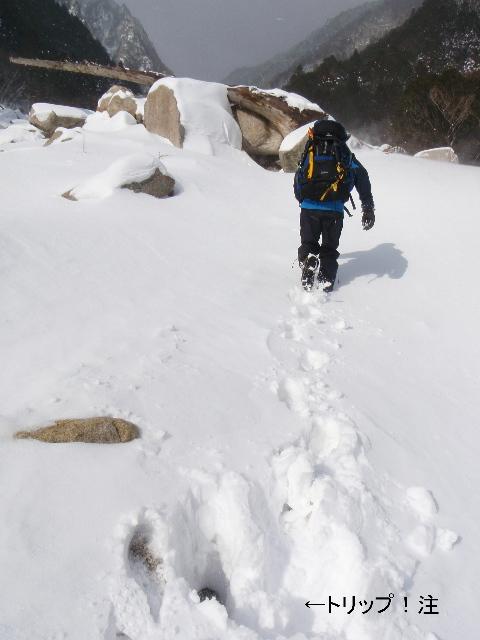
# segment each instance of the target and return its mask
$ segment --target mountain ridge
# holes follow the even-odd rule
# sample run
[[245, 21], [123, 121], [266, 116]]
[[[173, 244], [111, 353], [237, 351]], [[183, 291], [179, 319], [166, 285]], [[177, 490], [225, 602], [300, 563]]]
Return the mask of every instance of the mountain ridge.
[[373, 41], [377, 41], [387, 32], [405, 21], [413, 9], [419, 6], [422, 0], [372, 0], [357, 7], [344, 11], [313, 32], [304, 40], [285, 52], [271, 58], [260, 65], [235, 70], [224, 79], [227, 84], [253, 84], [259, 86], [284, 86], [299, 66], [311, 67], [320, 64], [324, 58], [334, 54], [339, 58], [348, 58], [356, 49], [362, 50]]

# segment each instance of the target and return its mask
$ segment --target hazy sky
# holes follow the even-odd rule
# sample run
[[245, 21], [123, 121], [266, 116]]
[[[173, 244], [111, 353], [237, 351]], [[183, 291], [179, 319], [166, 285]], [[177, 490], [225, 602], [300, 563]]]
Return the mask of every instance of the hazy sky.
[[343, 10], [360, 4], [366, 0], [117, 0], [125, 3], [142, 22], [156, 47], [161, 59], [178, 75], [184, 75], [209, 80], [221, 80], [235, 68], [259, 63], [301, 41], [306, 35]]

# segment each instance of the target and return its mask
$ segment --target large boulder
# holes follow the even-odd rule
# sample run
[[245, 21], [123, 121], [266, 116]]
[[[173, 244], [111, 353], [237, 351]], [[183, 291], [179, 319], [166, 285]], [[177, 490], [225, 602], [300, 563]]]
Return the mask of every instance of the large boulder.
[[56, 129], [60, 127], [69, 129], [84, 125], [86, 119], [92, 112], [85, 109], [45, 103], [36, 103], [32, 105], [29, 115], [29, 122], [42, 131], [48, 137], [52, 136]]
[[[255, 87], [241, 86], [228, 88], [228, 95], [241, 130], [243, 137], [245, 151], [258, 161], [264, 156], [275, 157], [285, 171], [294, 171], [304, 146], [300, 140], [306, 137], [308, 128], [314, 121], [326, 119], [328, 115], [317, 105], [296, 94], [289, 93], [279, 89], [271, 90], [262, 90]], [[304, 135], [294, 137], [294, 141], [289, 137], [301, 127], [304, 128]]]
[[144, 123], [147, 130], [168, 139], [177, 147], [182, 148], [185, 136], [185, 132], [181, 122], [180, 112], [175, 95], [174, 91], [169, 87], [164, 84], [156, 83], [149, 92], [144, 109]]
[[238, 109], [255, 114], [267, 120], [284, 138], [299, 127], [313, 121], [325, 119], [329, 116], [317, 105], [296, 94], [290, 93], [279, 89], [271, 90], [262, 90], [255, 87], [244, 86], [228, 87], [228, 97], [232, 105]]
[[414, 155], [416, 156], [414, 157], [438, 161], [454, 163], [458, 163], [459, 159], [453, 148], [449, 147], [442, 147], [422, 151]]
[[111, 118], [121, 111], [124, 111], [132, 115], [138, 122], [142, 122], [143, 118], [136, 99], [133, 93], [128, 88], [118, 85], [114, 85], [101, 97], [98, 103], [97, 111], [102, 112], [107, 112]]
[[108, 417], [94, 417], [96, 418], [56, 420], [54, 425], [31, 431], [20, 431], [14, 436], [18, 439], [33, 439], [48, 443], [70, 443], [74, 442], [110, 444], [126, 443], [138, 438], [140, 434], [137, 426], [125, 420]]
[[242, 109], [236, 109], [235, 114], [242, 133], [243, 143], [243, 149], [251, 155], [268, 156], [278, 156], [283, 137], [281, 133], [276, 129], [272, 125], [268, 120], [254, 113], [246, 111]]
[[165, 78], [156, 82], [150, 90], [146, 100], [144, 121], [147, 129], [168, 139], [176, 146], [213, 156], [219, 147], [228, 146], [241, 150], [242, 146], [242, 137], [240, 129], [233, 115], [227, 94], [227, 87], [220, 83], [206, 82], [188, 78]]

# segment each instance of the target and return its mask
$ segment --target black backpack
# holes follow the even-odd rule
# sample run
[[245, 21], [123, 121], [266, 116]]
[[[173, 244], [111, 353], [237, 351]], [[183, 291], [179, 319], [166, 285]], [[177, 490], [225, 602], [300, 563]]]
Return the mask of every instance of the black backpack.
[[306, 199], [320, 202], [339, 201], [345, 203], [351, 198], [351, 194], [354, 184], [354, 176], [352, 168], [353, 155], [345, 144], [349, 137], [344, 128], [340, 123], [332, 121], [317, 121], [313, 128], [309, 129], [308, 139], [294, 179], [294, 188], [295, 196], [300, 203]]

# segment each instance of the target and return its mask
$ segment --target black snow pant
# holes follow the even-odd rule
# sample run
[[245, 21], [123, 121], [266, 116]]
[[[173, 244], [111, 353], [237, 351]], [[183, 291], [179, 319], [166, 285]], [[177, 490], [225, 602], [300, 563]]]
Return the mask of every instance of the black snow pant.
[[[319, 257], [320, 263], [319, 279], [323, 281], [334, 282], [337, 274], [339, 252], [337, 251], [343, 227], [343, 213], [306, 209], [301, 208], [300, 227], [301, 245], [298, 250], [298, 258], [300, 263], [304, 262], [310, 253]], [[321, 237], [321, 245], [319, 242]]]

